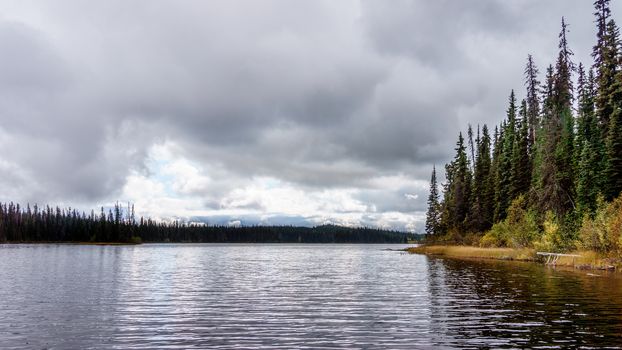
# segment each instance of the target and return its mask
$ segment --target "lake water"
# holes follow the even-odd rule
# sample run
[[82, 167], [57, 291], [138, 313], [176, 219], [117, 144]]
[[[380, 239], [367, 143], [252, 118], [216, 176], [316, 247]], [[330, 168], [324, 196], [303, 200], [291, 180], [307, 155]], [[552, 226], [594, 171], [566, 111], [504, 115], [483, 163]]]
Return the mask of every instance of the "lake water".
[[156, 244], [133, 246], [5, 245], [0, 245], [0, 349], [99, 349], [208, 348], [379, 348], [474, 347], [618, 347], [622, 346], [622, 279], [616, 276], [589, 276], [586, 272], [558, 271], [535, 264], [503, 262], [461, 261], [404, 254], [383, 249], [403, 247], [399, 245]]

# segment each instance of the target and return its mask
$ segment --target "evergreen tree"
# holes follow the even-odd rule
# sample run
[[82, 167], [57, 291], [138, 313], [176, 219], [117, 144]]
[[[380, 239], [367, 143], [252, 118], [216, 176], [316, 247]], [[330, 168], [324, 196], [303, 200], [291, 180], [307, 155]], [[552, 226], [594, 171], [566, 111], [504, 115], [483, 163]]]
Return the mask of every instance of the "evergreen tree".
[[578, 105], [577, 109], [576, 134], [576, 139], [575, 156], [578, 160], [577, 154], [580, 154], [580, 150], [584, 145], [589, 137], [588, 132], [589, 134], [587, 121], [593, 113], [593, 105], [592, 94], [589, 90], [589, 81], [585, 74], [585, 70], [583, 64], [579, 63], [577, 72], [578, 76], [577, 81], [577, 97]]
[[565, 20], [562, 16], [561, 24], [562, 28], [559, 37], [559, 43], [558, 45], [559, 51], [555, 69], [554, 89], [553, 94], [555, 106], [559, 114], [564, 109], [572, 109], [573, 92], [572, 73], [575, 69], [575, 65], [570, 58], [575, 54], [569, 49], [566, 35], [568, 32], [568, 26], [565, 22]]
[[543, 125], [537, 138], [538, 164], [539, 168], [537, 173], [536, 182], [538, 198], [538, 206], [541, 212], [552, 210], [557, 213], [563, 211], [560, 204], [563, 200], [563, 193], [561, 193], [557, 175], [557, 163], [555, 158], [556, 150], [560, 137], [560, 123], [556, 115], [554, 99], [554, 72], [552, 66], [548, 66], [547, 72], [543, 102]]
[[540, 83], [537, 78], [539, 73], [538, 69], [533, 60], [532, 55], [528, 55], [527, 63], [524, 71], [525, 77], [526, 95], [527, 111], [526, 109], [528, 127], [529, 131], [528, 142], [528, 148], [532, 157], [533, 157], [533, 150], [536, 140], [536, 132], [540, 125], [540, 103], [539, 99], [540, 87]]
[[432, 172], [430, 183], [430, 191], [428, 199], [428, 210], [426, 216], [426, 222], [425, 229], [427, 234], [431, 235], [435, 235], [440, 233], [440, 221], [441, 217], [439, 199], [438, 187], [436, 175], [435, 167], [434, 165]]
[[512, 155], [516, 133], [516, 97], [512, 89], [509, 99], [509, 106], [507, 112], [507, 122], [502, 129], [502, 136], [503, 142], [500, 144], [501, 148], [499, 155], [497, 174], [497, 183], [495, 217], [496, 221], [504, 219], [506, 215], [506, 211], [513, 198], [511, 197], [512, 163]]
[[500, 196], [500, 183], [499, 179], [501, 178], [503, 170], [501, 167], [502, 147], [503, 141], [503, 136], [504, 122], [499, 126], [495, 126], [493, 137], [493, 148], [491, 166], [491, 175], [489, 181], [489, 185], [492, 189], [494, 202], [493, 203], [493, 223], [498, 221], [497, 218], [497, 203]]
[[529, 156], [529, 124], [527, 112], [528, 109], [526, 100], [522, 100], [521, 106], [519, 114], [521, 118], [519, 120], [512, 151], [511, 164], [510, 193], [510, 198], [514, 199], [520, 195], [526, 193], [529, 189], [531, 181], [531, 160]]
[[492, 178], [491, 141], [487, 126], [485, 124], [482, 129], [482, 136], [477, 138], [477, 146], [476, 159], [474, 169], [472, 219], [472, 227], [475, 231], [482, 232], [490, 228], [493, 222], [494, 208], [494, 190], [492, 184]]
[[574, 66], [571, 60], [572, 53], [568, 47], [566, 38], [567, 26], [562, 18], [562, 29], [560, 33], [559, 53], [555, 72], [552, 67], [548, 67], [544, 104], [544, 114], [539, 163], [539, 206], [543, 211], [552, 210], [559, 218], [573, 208], [574, 184], [573, 148], [574, 144], [574, 122], [571, 109], [573, 96], [572, 73]]
[[575, 67], [571, 60], [572, 52], [568, 47], [566, 35], [568, 31], [564, 18], [562, 18], [562, 29], [559, 35], [560, 40], [559, 45], [559, 53], [556, 65], [555, 84], [554, 88], [555, 108], [556, 113], [559, 119], [559, 141], [556, 147], [555, 153], [555, 158], [557, 165], [557, 177], [562, 197], [558, 214], [566, 213], [574, 208], [574, 171], [576, 167], [574, 163], [574, 119], [572, 113], [573, 92], [572, 73], [575, 69]]
[[469, 162], [471, 166], [471, 172], [473, 172], [473, 167], [475, 163], [475, 149], [473, 139], [473, 132], [471, 124], [468, 124], [467, 133], [468, 140], [469, 154], [470, 155]]
[[[612, 99], [617, 99], [614, 105], [615, 106], [611, 116], [608, 134], [606, 141], [606, 165], [604, 171], [605, 185], [604, 192], [606, 200], [612, 200], [618, 196], [622, 190], [622, 108], [619, 104], [622, 99], [622, 82], [618, 82], [612, 95]], [[617, 79], [622, 79], [622, 76]]]
[[448, 228], [454, 228], [461, 232], [465, 232], [465, 222], [470, 210], [471, 180], [470, 168], [462, 133], [459, 133], [459, 137], [456, 146], [456, 155], [451, 163], [446, 167], [447, 175], [447, 182], [446, 191], [444, 197], [445, 212], [444, 214], [446, 223]]
[[579, 65], [578, 92], [578, 104], [577, 129], [575, 151], [575, 155], [577, 166], [576, 172], [577, 176], [576, 199], [578, 209], [580, 214], [587, 213], [593, 213], [596, 208], [596, 202], [598, 195], [603, 187], [602, 178], [604, 150], [604, 146], [600, 129], [596, 118], [594, 109], [595, 91], [593, 70], [589, 70], [588, 76], [585, 78], [585, 73], [582, 65]]
[[611, 14], [609, 7], [609, 0], [597, 0], [594, 4], [596, 11], [595, 13], [597, 26], [597, 42], [593, 49], [592, 56], [594, 59], [594, 68], [596, 71], [596, 85], [597, 93], [595, 99], [595, 105], [596, 113], [602, 132], [603, 139], [607, 139], [611, 116], [614, 111], [613, 103], [616, 102], [611, 99], [617, 74], [619, 70], [619, 64], [618, 60], [619, 52], [619, 35], [617, 26], [614, 20], [610, 18]]

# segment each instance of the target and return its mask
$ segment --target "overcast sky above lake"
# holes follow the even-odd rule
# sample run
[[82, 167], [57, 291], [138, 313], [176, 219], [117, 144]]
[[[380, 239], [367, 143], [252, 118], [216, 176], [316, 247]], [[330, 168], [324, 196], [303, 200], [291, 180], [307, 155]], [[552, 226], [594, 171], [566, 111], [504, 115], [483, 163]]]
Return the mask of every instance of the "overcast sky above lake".
[[[375, 226], [422, 231], [431, 165], [441, 168], [451, 158], [457, 133], [469, 124], [498, 123], [504, 116], [508, 94], [513, 87], [522, 99], [524, 66], [527, 54], [532, 53], [542, 73], [555, 60], [561, 16], [570, 24], [569, 41], [577, 62], [592, 63], [589, 55], [595, 38], [591, 1], [230, 1], [0, 1], [0, 200], [57, 204], [88, 209], [121, 201], [134, 201], [138, 213], [158, 218], [199, 218], [212, 223], [279, 224], [312, 225], [326, 223]], [[614, 19], [622, 15], [621, 2], [611, 1]]]

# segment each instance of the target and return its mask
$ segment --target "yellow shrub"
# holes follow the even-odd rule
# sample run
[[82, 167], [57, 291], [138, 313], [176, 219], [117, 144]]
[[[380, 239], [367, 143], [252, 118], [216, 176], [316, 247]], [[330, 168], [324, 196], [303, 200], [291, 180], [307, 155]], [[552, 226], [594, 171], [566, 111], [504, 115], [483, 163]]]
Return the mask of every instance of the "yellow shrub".
[[617, 253], [621, 253], [622, 247], [622, 196], [616, 199], [612, 202], [607, 204], [602, 199], [599, 199], [597, 209], [593, 219], [588, 216], [584, 218], [579, 232], [580, 246], [584, 249], [594, 250], [604, 254]]
[[622, 245], [622, 195], [612, 202], [608, 207], [608, 221], [607, 230], [608, 234], [607, 236], [611, 241], [611, 250], [618, 252], [620, 252]]
[[493, 226], [480, 240], [480, 247], [502, 247], [506, 246], [506, 238], [508, 229], [505, 221], [494, 224]]
[[545, 214], [545, 220], [543, 224], [544, 228], [544, 231], [539, 241], [535, 243], [536, 249], [540, 251], [555, 252], [561, 250], [563, 246], [563, 239], [561, 233], [560, 226], [554, 214], [550, 211]]
[[527, 209], [527, 202], [522, 194], [513, 201], [508, 209], [507, 218], [503, 221], [495, 224], [480, 241], [480, 246], [485, 247], [505, 247], [520, 248], [531, 247], [533, 241], [539, 236], [539, 232], [536, 220], [535, 212]]

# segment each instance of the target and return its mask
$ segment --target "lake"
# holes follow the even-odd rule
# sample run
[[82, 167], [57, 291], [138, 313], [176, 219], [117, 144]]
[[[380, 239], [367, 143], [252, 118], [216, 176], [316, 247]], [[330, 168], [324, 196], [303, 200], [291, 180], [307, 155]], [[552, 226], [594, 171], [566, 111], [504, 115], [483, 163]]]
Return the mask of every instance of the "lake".
[[40, 244], [36, 245], [0, 245], [0, 349], [149, 349], [161, 347], [172, 349], [203, 348], [339, 348], [502, 347], [622, 347], [622, 279], [602, 272], [591, 272], [559, 271], [536, 264], [507, 262], [449, 260], [385, 250], [406, 247], [402, 245], [194, 244], [147, 244], [136, 246], [87, 246]]

